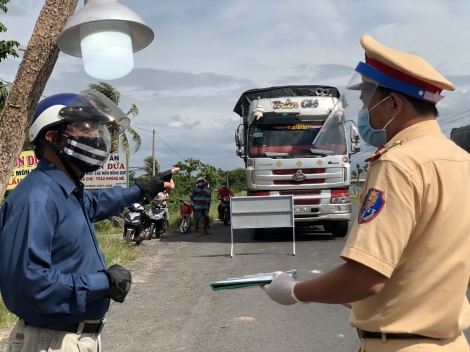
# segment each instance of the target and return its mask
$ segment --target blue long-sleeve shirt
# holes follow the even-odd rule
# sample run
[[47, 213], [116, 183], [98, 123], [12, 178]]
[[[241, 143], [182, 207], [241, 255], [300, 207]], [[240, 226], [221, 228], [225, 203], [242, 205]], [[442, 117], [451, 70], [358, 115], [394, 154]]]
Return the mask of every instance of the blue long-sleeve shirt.
[[60, 170], [46, 159], [42, 157], [37, 168], [30, 173], [15, 189], [7, 199], [0, 212], [0, 289], [6, 308], [21, 318], [36, 326], [73, 323], [91, 319], [103, 318], [109, 307], [109, 298], [104, 297], [109, 288], [106, 275], [100, 271], [107, 268], [104, 257], [99, 247], [92, 223], [122, 213], [125, 206], [142, 200], [140, 189], [136, 186], [125, 189], [118, 187], [94, 191], [84, 191], [82, 182], [75, 184]]

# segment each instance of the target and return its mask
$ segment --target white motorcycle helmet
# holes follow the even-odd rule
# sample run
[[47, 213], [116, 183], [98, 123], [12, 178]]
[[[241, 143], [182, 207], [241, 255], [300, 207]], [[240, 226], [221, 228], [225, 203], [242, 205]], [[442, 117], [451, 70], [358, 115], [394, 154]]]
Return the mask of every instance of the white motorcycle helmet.
[[[68, 163], [74, 164], [84, 173], [96, 171], [106, 162], [111, 149], [112, 140], [117, 137], [129, 126], [130, 120], [118, 106], [104, 95], [94, 90], [87, 90], [78, 94], [64, 93], [54, 95], [44, 99], [38, 104], [29, 133], [29, 138], [33, 144], [44, 144], [50, 146], [57, 154], [71, 176], [75, 176]], [[55, 143], [46, 140], [44, 132], [55, 129], [58, 136]], [[67, 138], [65, 146], [61, 145], [63, 135]]]

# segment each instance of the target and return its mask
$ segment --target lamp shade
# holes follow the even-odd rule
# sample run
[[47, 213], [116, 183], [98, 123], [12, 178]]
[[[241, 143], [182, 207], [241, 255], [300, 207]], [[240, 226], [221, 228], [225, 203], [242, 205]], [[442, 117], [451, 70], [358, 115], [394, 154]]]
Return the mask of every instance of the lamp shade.
[[[82, 42], [87, 36], [91, 36], [92, 32], [114, 31], [123, 32], [123, 30], [114, 28], [116, 23], [121, 23], [127, 28], [124, 32], [130, 37], [132, 45], [132, 52], [136, 52], [141, 50], [147, 46], [153, 41], [154, 33], [137, 14], [125, 6], [119, 3], [115, 0], [88, 0], [83, 7], [72, 16], [65, 25], [57, 41], [57, 45], [61, 51], [69, 55], [77, 57], [83, 57], [82, 49], [84, 49]], [[90, 24], [94, 30], [89, 30]], [[94, 41], [94, 39], [89, 39], [89, 41]], [[84, 45], [88, 48], [88, 43]]]

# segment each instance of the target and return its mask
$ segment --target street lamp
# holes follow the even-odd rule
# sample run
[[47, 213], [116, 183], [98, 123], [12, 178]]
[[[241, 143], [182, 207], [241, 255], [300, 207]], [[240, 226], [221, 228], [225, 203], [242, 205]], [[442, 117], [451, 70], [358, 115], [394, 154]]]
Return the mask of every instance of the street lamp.
[[141, 50], [149, 45], [153, 41], [154, 33], [137, 14], [125, 6], [120, 4], [115, 0], [84, 0], [84, 6], [73, 15], [65, 25], [57, 41], [57, 45], [62, 52], [75, 57], [83, 57], [85, 71], [91, 76], [98, 79], [109, 80], [120, 78], [130, 73], [134, 65], [133, 53]]

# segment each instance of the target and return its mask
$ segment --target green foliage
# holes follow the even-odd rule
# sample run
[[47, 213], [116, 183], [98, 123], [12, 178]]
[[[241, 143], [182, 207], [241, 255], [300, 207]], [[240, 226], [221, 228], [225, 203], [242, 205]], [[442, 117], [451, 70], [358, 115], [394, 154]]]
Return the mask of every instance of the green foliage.
[[5, 105], [8, 98], [9, 93], [9, 89], [10, 87], [2, 82], [0, 82], [0, 112], [2, 111]]
[[[189, 194], [194, 188], [198, 177], [203, 177], [208, 181], [212, 190], [215, 190], [220, 183], [221, 177], [216, 168], [211, 165], [203, 163], [197, 159], [190, 158], [182, 162], [178, 162], [173, 166], [181, 168], [179, 173], [174, 175], [173, 179], [175, 183], [175, 189], [170, 192], [170, 199], [174, 199], [174, 203], [168, 203], [170, 211], [178, 211], [180, 202], [178, 200], [184, 199], [189, 200]], [[213, 196], [215, 199], [215, 192], [213, 192]]]
[[[8, 56], [12, 56], [18, 58], [19, 56], [15, 48], [18, 48], [20, 45], [20, 43], [16, 41], [11, 40], [9, 41], [4, 40], [0, 40], [0, 61], [5, 60]], [[4, 12], [5, 13], [7, 13], [8, 9], [6, 5], [7, 5], [10, 0], [0, 0], [0, 10]], [[0, 33], [6, 32], [7, 28], [1, 23], [0, 24]], [[3, 104], [0, 110], [3, 109]]]
[[8, 9], [6, 5], [11, 1], [9, 0], [0, 0], [0, 10], [1, 10], [5, 13], [7, 13]]
[[[246, 189], [246, 171], [245, 169], [241, 167], [237, 167], [236, 169], [228, 171], [224, 171], [220, 169], [219, 168], [219, 172], [221, 176], [223, 181], [228, 181], [228, 184], [229, 188], [235, 193], [240, 192]], [[227, 172], [228, 174], [228, 180], [227, 179]]]
[[98, 84], [89, 84], [88, 87], [101, 93], [107, 97], [117, 105], [119, 105], [121, 93], [114, 87], [108, 83], [100, 81]]
[[[144, 166], [139, 168], [136, 169], [138, 170], [146, 172], [145, 173], [137, 178], [138, 181], [148, 181], [153, 175], [153, 160], [152, 156], [150, 156], [144, 159]], [[158, 173], [160, 170], [160, 166], [156, 159], [155, 160], [155, 173]], [[133, 177], [134, 178], [135, 176], [135, 171]]]
[[0, 329], [4, 328], [8, 328], [14, 325], [16, 322], [18, 318], [12, 313], [8, 310], [4, 304], [4, 303], [0, 297]]

